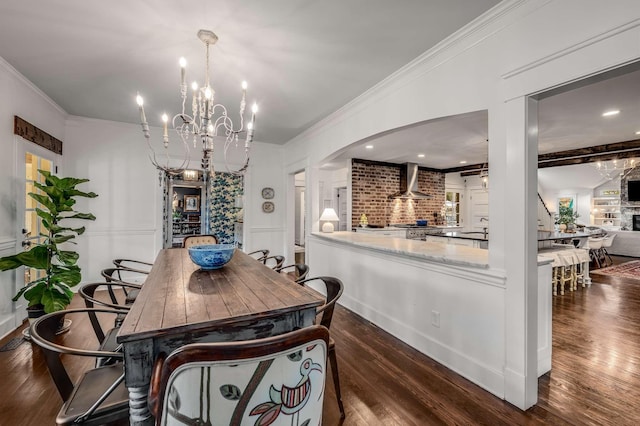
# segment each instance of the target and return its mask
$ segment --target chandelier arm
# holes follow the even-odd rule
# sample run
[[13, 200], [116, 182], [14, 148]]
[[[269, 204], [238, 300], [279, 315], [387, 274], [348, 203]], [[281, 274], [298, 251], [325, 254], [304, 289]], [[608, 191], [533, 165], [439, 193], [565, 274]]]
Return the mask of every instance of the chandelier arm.
[[242, 167], [236, 170], [231, 170], [229, 166], [227, 155], [228, 148], [230, 144], [225, 143], [224, 154], [224, 159], [225, 169], [231, 174], [240, 176], [244, 174], [248, 168], [250, 158], [249, 155], [249, 147], [245, 148], [245, 158], [244, 163]]
[[228, 134], [229, 132], [234, 133], [239, 133], [245, 131], [244, 124], [244, 118], [241, 113], [239, 117], [240, 125], [238, 129], [233, 129], [233, 120], [229, 117], [228, 112], [225, 106], [221, 104], [217, 104], [213, 107], [212, 111], [216, 111], [214, 110], [218, 107], [223, 110], [221, 114], [215, 121], [217, 124], [220, 119], [223, 119], [225, 123], [225, 130]]

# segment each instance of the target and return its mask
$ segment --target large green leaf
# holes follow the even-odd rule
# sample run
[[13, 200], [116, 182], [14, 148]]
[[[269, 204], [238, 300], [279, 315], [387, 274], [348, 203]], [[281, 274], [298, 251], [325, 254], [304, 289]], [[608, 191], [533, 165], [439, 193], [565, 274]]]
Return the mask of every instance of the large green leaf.
[[44, 185], [37, 182], [34, 182], [34, 186], [49, 195], [52, 200], [60, 199], [64, 195], [62, 190], [58, 188], [55, 186]]
[[95, 198], [99, 195], [93, 192], [85, 192], [74, 189], [74, 190], [67, 191], [66, 194], [69, 196], [79, 196], [89, 198]]
[[75, 252], [71, 251], [59, 251], [57, 254], [58, 259], [66, 266], [72, 266], [76, 264], [79, 258], [79, 254]]
[[50, 278], [51, 282], [58, 283], [63, 283], [71, 287], [77, 285], [81, 280], [81, 276], [80, 269], [77, 265], [63, 266], [59, 265], [55, 265], [51, 274], [50, 273]]
[[60, 244], [75, 238], [75, 235], [57, 235], [52, 238], [53, 243], [56, 244]]
[[89, 179], [83, 179], [68, 177], [66, 177], [58, 180], [57, 185], [60, 189], [67, 190], [75, 188], [78, 185], [82, 183], [89, 182]]
[[48, 251], [46, 246], [38, 245], [33, 247], [28, 251], [11, 256], [0, 258], [0, 270], [4, 271], [14, 269], [20, 266], [26, 266], [38, 269], [47, 269], [48, 263]]
[[59, 291], [58, 289], [49, 287], [43, 292], [41, 301], [44, 306], [45, 313], [49, 313], [65, 309], [71, 302], [71, 298], [67, 296], [67, 294]]
[[39, 208], [36, 208], [36, 214], [43, 220], [43, 224], [45, 221], [47, 224], [47, 229], [51, 229], [51, 225], [54, 221], [53, 217], [50, 213]]
[[31, 284], [25, 288], [24, 295], [25, 299], [29, 301], [29, 306], [41, 303], [42, 296], [44, 293], [47, 287], [46, 281], [40, 279], [39, 281]]
[[30, 196], [39, 203], [41, 204], [48, 209], [53, 216], [57, 215], [58, 210], [58, 206], [47, 196], [43, 195], [44, 194], [29, 193]]
[[94, 215], [90, 213], [75, 213], [74, 215], [70, 216], [66, 216], [65, 219], [79, 219], [94, 220], [96, 219]]
[[[30, 290], [39, 286], [43, 289], [46, 285], [46, 277], [44, 277], [37, 280], [27, 284], [27, 285], [21, 288], [18, 292], [12, 299], [13, 301], [17, 301], [23, 294]], [[38, 299], [39, 297], [36, 291], [35, 295], [36, 295]]]

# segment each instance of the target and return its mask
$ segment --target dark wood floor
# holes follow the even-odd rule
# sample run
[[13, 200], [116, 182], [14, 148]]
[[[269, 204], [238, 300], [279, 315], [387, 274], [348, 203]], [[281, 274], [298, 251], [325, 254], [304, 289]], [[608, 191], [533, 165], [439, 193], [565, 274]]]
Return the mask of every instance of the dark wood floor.
[[[347, 418], [340, 423], [331, 380], [327, 385], [324, 415], [324, 425], [530, 425], [542, 424], [565, 425], [640, 425], [640, 280], [623, 279], [594, 274], [592, 287], [554, 298], [553, 349], [553, 371], [539, 380], [539, 403], [524, 413], [400, 342], [361, 318], [340, 307], [336, 310], [332, 331], [337, 347], [343, 396]], [[0, 426], [53, 424], [56, 412], [61, 402], [44, 366], [41, 354], [28, 343], [23, 343], [14, 350], [0, 353]], [[0, 346], [19, 334], [0, 340]], [[615, 258], [617, 264], [631, 259]]]

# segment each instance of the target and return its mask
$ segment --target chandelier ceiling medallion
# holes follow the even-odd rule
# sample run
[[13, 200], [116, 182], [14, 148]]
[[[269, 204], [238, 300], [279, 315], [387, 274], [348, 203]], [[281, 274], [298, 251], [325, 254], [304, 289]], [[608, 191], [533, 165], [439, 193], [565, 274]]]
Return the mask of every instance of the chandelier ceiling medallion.
[[638, 165], [638, 161], [635, 159], [623, 159], [621, 160], [615, 159], [611, 161], [599, 161], [595, 163], [595, 167], [602, 177], [609, 180], [626, 177]]
[[[189, 99], [186, 78], [186, 59], [181, 57], [179, 62], [181, 71], [180, 91], [182, 110], [171, 119], [172, 126], [179, 137], [183, 157], [177, 164], [171, 165], [169, 150], [169, 136], [168, 127], [169, 117], [166, 113], [162, 115], [163, 131], [163, 150], [161, 155], [153, 147], [145, 114], [143, 97], [138, 94], [136, 100], [139, 107], [142, 130], [150, 151], [149, 157], [154, 166], [162, 173], [172, 177], [182, 174], [189, 166], [189, 144], [191, 140], [195, 149], [199, 140], [202, 148], [201, 167], [206, 177], [213, 172], [214, 139], [218, 137], [224, 137], [224, 150], [223, 155], [225, 167], [228, 172], [238, 175], [244, 174], [248, 167], [251, 144], [255, 128], [255, 117], [258, 110], [257, 104], [253, 103], [251, 119], [245, 126], [244, 116], [246, 104], [247, 81], [242, 82], [242, 93], [239, 109], [239, 121], [235, 124], [229, 116], [225, 106], [215, 102], [215, 90], [210, 86], [209, 67], [209, 47], [217, 42], [218, 38], [211, 30], [199, 30], [197, 36], [205, 45], [206, 54], [204, 83], [201, 87], [194, 81], [191, 86], [191, 103]], [[228, 152], [237, 149], [244, 149], [244, 161], [241, 167], [232, 170], [227, 157]], [[245, 141], [241, 143], [241, 135]], [[190, 105], [190, 112], [186, 109]]]

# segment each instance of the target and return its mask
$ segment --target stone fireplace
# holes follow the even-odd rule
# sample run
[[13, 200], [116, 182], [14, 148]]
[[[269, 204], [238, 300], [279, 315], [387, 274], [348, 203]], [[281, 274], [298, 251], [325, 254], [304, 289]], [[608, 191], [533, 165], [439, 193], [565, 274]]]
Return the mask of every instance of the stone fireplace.
[[621, 210], [621, 230], [629, 230], [640, 231], [640, 202], [636, 201], [629, 201], [628, 196], [628, 186], [627, 182], [630, 180], [640, 180], [640, 168], [636, 168], [628, 173], [625, 177], [621, 179], [620, 185], [621, 205], [620, 212]]

